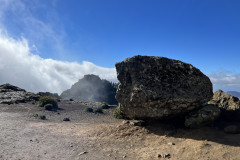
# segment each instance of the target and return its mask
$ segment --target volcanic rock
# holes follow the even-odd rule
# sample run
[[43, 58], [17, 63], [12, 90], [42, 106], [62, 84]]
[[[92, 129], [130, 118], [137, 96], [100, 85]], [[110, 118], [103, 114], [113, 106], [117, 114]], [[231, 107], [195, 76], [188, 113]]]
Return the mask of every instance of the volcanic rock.
[[92, 75], [86, 75], [76, 83], [69, 89], [61, 93], [60, 97], [63, 99], [67, 100], [72, 99], [82, 101], [88, 101], [101, 102], [105, 102], [109, 104], [117, 104], [117, 102], [115, 98], [116, 92], [116, 88], [113, 84], [106, 80], [102, 80], [98, 77], [100, 76]]
[[215, 92], [211, 101], [207, 102], [210, 104], [212, 104], [218, 106], [221, 110], [221, 118], [225, 120], [238, 121], [240, 121], [240, 100], [238, 98], [231, 95], [222, 91], [223, 90], [219, 90]]
[[184, 115], [190, 111], [197, 108], [212, 98], [212, 84], [209, 78], [206, 76], [198, 69], [189, 64], [177, 60], [169, 59], [164, 57], [142, 56], [137, 55], [116, 64], [117, 77], [120, 82], [117, 92], [116, 98], [119, 103], [121, 111], [130, 118], [141, 119], [146, 119], [151, 118], [156, 119], [169, 118]]
[[39, 98], [39, 96], [35, 94], [30, 92], [26, 92], [25, 90], [20, 88], [16, 86], [14, 86], [10, 84], [2, 84], [4, 85], [0, 85], [0, 103], [5, 104], [22, 103], [28, 102], [31, 101], [37, 101]]
[[199, 110], [198, 111], [192, 112], [187, 116], [185, 118], [185, 126], [191, 128], [197, 128], [199, 127], [210, 123], [217, 119], [220, 115], [221, 112], [219, 108], [213, 105], [207, 105], [205, 106]]

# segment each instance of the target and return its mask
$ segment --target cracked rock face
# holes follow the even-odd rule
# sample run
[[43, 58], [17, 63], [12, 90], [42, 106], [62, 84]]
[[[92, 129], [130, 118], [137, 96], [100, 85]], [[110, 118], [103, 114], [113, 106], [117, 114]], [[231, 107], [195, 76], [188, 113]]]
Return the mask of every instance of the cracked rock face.
[[209, 78], [203, 74], [200, 70], [194, 67], [190, 64], [184, 63], [180, 61], [162, 57], [144, 56], [134, 56], [116, 64], [117, 77], [120, 82], [120, 84], [118, 88], [116, 97], [122, 112], [130, 118], [141, 119], [155, 118], [153, 119], [169, 118], [184, 115], [190, 111], [197, 108], [212, 98], [212, 84]]

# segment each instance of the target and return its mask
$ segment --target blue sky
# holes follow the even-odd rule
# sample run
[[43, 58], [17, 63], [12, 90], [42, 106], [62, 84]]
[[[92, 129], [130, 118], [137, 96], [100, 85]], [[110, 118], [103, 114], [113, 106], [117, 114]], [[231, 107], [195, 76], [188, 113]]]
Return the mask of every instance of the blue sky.
[[[210, 77], [214, 85], [215, 90], [219, 88], [226, 90], [236, 90], [240, 91], [240, 69], [239, 65], [240, 51], [240, 1], [234, 0], [228, 1], [224, 0], [112, 0], [35, 0], [31, 1], [27, 0], [0, 0], [0, 29], [7, 39], [11, 38], [16, 43], [25, 41], [29, 56], [36, 55], [43, 60], [50, 59], [60, 62], [65, 62], [83, 64], [83, 61], [91, 63], [97, 68], [108, 69], [114, 68], [114, 64], [127, 58], [138, 54], [156, 56], [162, 56], [180, 60], [192, 64]], [[113, 72], [110, 77], [106, 73], [98, 72], [104, 78], [113, 79]], [[75, 76], [74, 80], [78, 79], [87, 71], [83, 69], [82, 74]], [[69, 79], [65, 86], [66, 89], [72, 83]], [[90, 72], [96, 71], [98, 69], [89, 69]]]

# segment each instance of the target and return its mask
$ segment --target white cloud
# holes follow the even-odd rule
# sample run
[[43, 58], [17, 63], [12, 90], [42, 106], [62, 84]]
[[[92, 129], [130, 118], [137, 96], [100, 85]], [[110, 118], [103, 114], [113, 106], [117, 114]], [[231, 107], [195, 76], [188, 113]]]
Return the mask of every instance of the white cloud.
[[211, 80], [214, 86], [214, 87], [215, 90], [220, 89], [224, 89], [222, 90], [228, 91], [232, 90], [239, 91], [240, 89], [240, 74], [238, 73], [233, 74], [233, 73], [226, 71], [223, 72], [213, 73], [209, 75], [209, 77]]
[[98, 66], [90, 62], [83, 61], [82, 64], [75, 62], [67, 62], [59, 61], [51, 59], [44, 59], [39, 56], [35, 54], [32, 54], [27, 40], [23, 38], [18, 40], [12, 38], [7, 35], [1, 32], [0, 35], [0, 83], [10, 83], [16, 85], [29, 91], [35, 92], [42, 91], [47, 91], [60, 93], [64, 90], [70, 88], [71, 85], [76, 82], [86, 74], [94, 74], [98, 75], [102, 78], [112, 81], [117, 81], [115, 68], [106, 68]]

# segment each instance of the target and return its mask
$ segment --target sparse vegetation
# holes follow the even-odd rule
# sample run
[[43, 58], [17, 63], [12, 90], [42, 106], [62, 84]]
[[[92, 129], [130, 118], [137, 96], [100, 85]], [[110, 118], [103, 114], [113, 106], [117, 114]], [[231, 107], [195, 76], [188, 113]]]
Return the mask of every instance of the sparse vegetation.
[[89, 107], [87, 107], [86, 109], [85, 107], [85, 112], [93, 112], [93, 109]]
[[93, 109], [93, 112], [96, 113], [103, 113], [102, 108], [100, 107]]
[[[43, 107], [48, 110], [50, 110], [48, 109], [53, 110], [58, 109], [58, 107], [57, 100], [55, 98], [48, 96], [42, 96], [44, 97], [40, 97], [38, 104], [39, 107]], [[50, 106], [51, 104], [52, 106]], [[51, 107], [51, 109], [50, 108]]]
[[117, 107], [113, 112], [114, 119], [115, 118], [120, 119], [124, 119], [125, 117], [123, 113], [121, 111], [119, 107]]
[[31, 115], [34, 117], [38, 117], [38, 114], [34, 113], [36, 114]]
[[111, 107], [109, 105], [104, 102], [99, 106], [99, 107], [103, 109], [109, 109]]
[[39, 119], [46, 120], [46, 116], [44, 115], [39, 115]]
[[36, 113], [32, 115], [33, 117], [38, 118], [44, 120], [46, 120], [46, 116], [45, 115], [37, 114]]
[[53, 105], [51, 104], [48, 104], [44, 105], [45, 110], [53, 110]]

